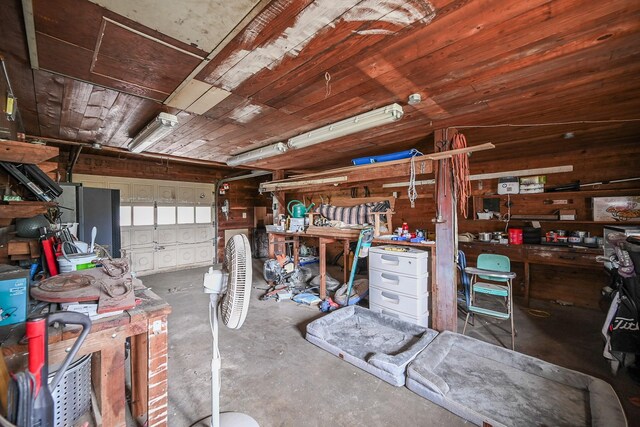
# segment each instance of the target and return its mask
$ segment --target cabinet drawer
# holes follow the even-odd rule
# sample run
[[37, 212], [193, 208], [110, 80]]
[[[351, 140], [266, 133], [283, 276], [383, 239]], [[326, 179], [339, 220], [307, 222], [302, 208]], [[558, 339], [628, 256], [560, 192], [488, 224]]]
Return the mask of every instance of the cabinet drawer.
[[389, 272], [401, 273], [409, 276], [418, 277], [425, 275], [428, 271], [428, 257], [420, 258], [405, 257], [392, 252], [386, 253], [374, 252], [370, 252], [369, 259], [369, 267]]
[[428, 292], [428, 273], [420, 277], [415, 277], [397, 273], [370, 268], [369, 273], [369, 282], [371, 286], [374, 286], [384, 290], [405, 294], [409, 296], [416, 297], [425, 293]]
[[555, 251], [553, 250], [536, 249], [528, 251], [528, 258], [530, 262], [534, 263], [556, 265], [566, 265], [597, 268], [602, 268], [602, 263], [596, 262], [596, 254], [586, 253], [582, 253], [566, 251]]
[[399, 293], [379, 288], [374, 286], [370, 286], [369, 300], [371, 304], [375, 304], [383, 308], [392, 310], [412, 316], [417, 317], [428, 310], [428, 293], [423, 294], [415, 298]]
[[370, 303], [370, 310], [374, 312], [383, 314], [411, 323], [416, 324], [420, 326], [427, 327], [429, 326], [429, 313], [428, 311], [418, 316], [412, 316], [390, 309], [382, 307], [372, 303]]

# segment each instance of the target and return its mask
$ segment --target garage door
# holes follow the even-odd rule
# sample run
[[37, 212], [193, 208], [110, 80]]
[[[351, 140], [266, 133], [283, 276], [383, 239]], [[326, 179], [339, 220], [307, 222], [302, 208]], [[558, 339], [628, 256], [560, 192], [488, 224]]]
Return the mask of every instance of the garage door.
[[212, 224], [214, 185], [183, 182], [102, 177], [78, 174], [73, 177], [85, 186], [119, 189], [121, 197], [120, 217], [122, 248], [130, 259], [133, 271], [140, 276], [164, 271], [208, 265], [213, 262], [213, 240], [214, 232]]

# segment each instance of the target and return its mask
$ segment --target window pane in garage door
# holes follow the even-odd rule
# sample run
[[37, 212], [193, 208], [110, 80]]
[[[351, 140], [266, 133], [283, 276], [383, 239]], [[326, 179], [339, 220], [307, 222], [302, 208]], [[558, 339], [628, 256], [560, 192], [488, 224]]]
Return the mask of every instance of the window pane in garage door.
[[180, 206], [176, 209], [178, 209], [178, 224], [193, 224], [194, 222], [194, 207], [190, 206]]
[[176, 206], [157, 206], [157, 225], [171, 225], [176, 224]]
[[131, 217], [132, 213], [132, 209], [131, 206], [120, 206], [120, 225], [121, 227], [130, 226], [132, 225], [132, 221]]
[[211, 223], [212, 219], [212, 211], [211, 207], [207, 206], [199, 206], [195, 207], [195, 222], [199, 224], [210, 223]]
[[150, 225], [154, 225], [154, 206], [133, 206], [133, 225], [135, 226]]

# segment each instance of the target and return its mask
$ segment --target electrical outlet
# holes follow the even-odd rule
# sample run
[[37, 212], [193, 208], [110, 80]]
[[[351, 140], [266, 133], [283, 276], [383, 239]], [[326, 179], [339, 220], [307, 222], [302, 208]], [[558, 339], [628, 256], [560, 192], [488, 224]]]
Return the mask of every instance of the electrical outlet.
[[242, 218], [245, 219], [247, 218], [247, 213], [245, 212], [242, 213]]

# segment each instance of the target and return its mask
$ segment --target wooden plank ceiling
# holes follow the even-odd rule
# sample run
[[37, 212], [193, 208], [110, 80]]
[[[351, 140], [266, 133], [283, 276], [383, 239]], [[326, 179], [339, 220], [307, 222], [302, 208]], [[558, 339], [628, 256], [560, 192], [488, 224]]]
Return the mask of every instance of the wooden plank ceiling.
[[[429, 152], [434, 129], [460, 125], [471, 144], [493, 142], [536, 153], [542, 147], [559, 147], [564, 133], [573, 132], [577, 141], [625, 142], [636, 143], [640, 128], [640, 2], [627, 0], [593, 1], [506, 0], [498, 2], [489, 0], [291, 0], [255, 1], [254, 17], [227, 40], [205, 50], [189, 40], [179, 40], [86, 0], [25, 0], [32, 8], [39, 69], [31, 70], [21, 0], [3, 1], [0, 52], [5, 56], [28, 135], [124, 148], [130, 139], [162, 110], [179, 116], [179, 128], [148, 150], [155, 153], [222, 163], [231, 155], [280, 141], [328, 123], [395, 102], [404, 105], [405, 117], [396, 123], [262, 161], [250, 166], [271, 169], [310, 170], [347, 165], [353, 157], [380, 154], [415, 147]], [[219, 89], [219, 102], [200, 115], [168, 106], [165, 102], [188, 83]], [[216, 27], [221, 17], [214, 11], [196, 16], [197, 24], [176, 22], [176, 26]], [[574, 122], [557, 126], [483, 127], [504, 124], [544, 124]], [[423, 102], [412, 107], [405, 102], [411, 93], [421, 93]]]

